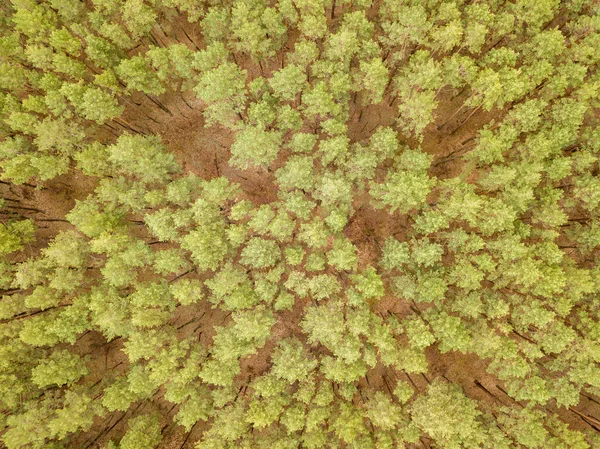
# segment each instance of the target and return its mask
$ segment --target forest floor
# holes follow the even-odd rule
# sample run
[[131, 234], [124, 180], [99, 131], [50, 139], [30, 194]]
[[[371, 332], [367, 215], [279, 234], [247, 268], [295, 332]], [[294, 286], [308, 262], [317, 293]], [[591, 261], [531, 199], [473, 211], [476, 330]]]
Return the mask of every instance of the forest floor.
[[[223, 176], [239, 184], [246, 197], [257, 205], [277, 200], [277, 190], [272, 170], [259, 169], [239, 170], [228, 165], [233, 136], [231, 131], [220, 127], [205, 127], [201, 102], [190, 92], [165, 94], [157, 98], [166, 111], [141, 94], [134, 94], [126, 104], [124, 121], [141, 132], [156, 134], [182, 165], [184, 174], [191, 172], [205, 179]], [[464, 96], [442, 91], [439, 96], [440, 104], [435, 112], [436, 122], [426, 128], [422, 144], [408, 138], [406, 142], [412, 149], [418, 146], [433, 156], [431, 174], [441, 179], [457, 176], [461, 171], [461, 161], [452, 157], [469, 149], [479, 129], [503, 113], [479, 111], [472, 114], [468, 108], [454, 115], [464, 100]], [[77, 200], [84, 199], [95, 187], [93, 179], [72, 171], [50, 181], [41, 190], [28, 185], [18, 186], [0, 185], [2, 196], [21, 200], [20, 206], [35, 210], [22, 209], [23, 215], [35, 216], [43, 225], [38, 231], [36, 244], [28, 247], [27, 256], [37, 253], [59, 230], [72, 228], [64, 219]], [[508, 404], [513, 400], [504, 393], [502, 383], [486, 372], [487, 362], [475, 356], [451, 352], [442, 355], [435, 346], [426, 351], [430, 368], [429, 374], [407, 378], [418, 390], [424, 391], [432, 376], [443, 376], [462, 387], [467, 396], [484, 403]], [[358, 249], [359, 264], [371, 264], [378, 258], [384, 241], [390, 234], [403, 241], [409, 221], [400, 221], [385, 210], [377, 210], [370, 206], [366, 195], [359, 195], [355, 203], [355, 212], [345, 232]], [[254, 377], [269, 369], [269, 356], [278, 340], [290, 335], [302, 337], [299, 325], [305, 304], [298, 302], [292, 310], [281, 314], [266, 345], [256, 354], [242, 360], [240, 378]], [[366, 142], [378, 126], [394, 126], [397, 111], [389, 94], [382, 104], [365, 107], [351, 107], [348, 134], [353, 142]], [[78, 340], [82, 354], [94, 354], [93, 368], [99, 379], [126, 366], [126, 358], [119, 340], [107, 343], [100, 333], [91, 332]], [[227, 316], [206, 306], [182, 307], [176, 319], [182, 333], [195, 332], [193, 324], [201, 318], [203, 333], [199, 338], [210, 339], [212, 327], [222, 325]], [[190, 435], [171, 423], [165, 430], [164, 449], [185, 448], [185, 442], [197, 440], [204, 426], [198, 423]], [[401, 315], [408, 314], [413, 304], [388, 295], [378, 303], [375, 311], [383, 316], [389, 313]], [[370, 371], [365, 381], [372, 386], [383, 390], [392, 372], [379, 365]], [[548, 406], [574, 429], [589, 428], [590, 424], [573, 411]], [[109, 421], [98, 427], [124, 432], [125, 417], [138, 410], [134, 407], [132, 411], [110, 414]], [[584, 397], [577, 409], [593, 418], [600, 428], [600, 405], [593, 400]], [[92, 431], [82, 435], [81, 447], [103, 444], [109, 439], [108, 432], [99, 435]], [[165, 427], [175, 412], [168, 401], [155, 401], [162, 410]], [[115, 136], [105, 128], [98, 137], [102, 141], [114, 141]], [[190, 43], [199, 38], [190, 32]], [[139, 407], [146, 407], [149, 402], [142, 402]], [[278, 168], [282, 160], [272, 165]], [[180, 34], [177, 39], [186, 40]], [[258, 70], [249, 66], [247, 70]]]
[[[242, 170], [231, 167], [228, 163], [233, 136], [231, 131], [220, 127], [205, 127], [201, 104], [189, 91], [182, 98], [180, 93], [165, 94], [158, 99], [170, 112], [165, 112], [142, 95], [134, 95], [123, 116], [125, 121], [141, 131], [158, 135], [183, 167], [183, 174], [191, 172], [206, 180], [223, 176], [239, 184], [246, 197], [257, 205], [277, 200], [277, 190], [272, 170], [256, 169]], [[93, 179], [72, 171], [50, 181], [42, 190], [27, 185], [17, 186], [0, 185], [4, 197], [21, 199], [20, 206], [38, 210], [18, 210], [26, 215], [35, 216], [43, 225], [38, 231], [36, 245], [28, 248], [28, 256], [37, 253], [59, 230], [72, 228], [64, 219], [77, 200], [84, 199], [95, 187]], [[451, 99], [450, 94], [442, 93], [436, 115], [437, 121], [426, 129], [421, 148], [433, 156], [432, 174], [443, 180], [458, 175], [461, 170], [461, 161], [450, 157], [471, 143], [478, 130], [498, 114], [478, 111], [459, 127], [468, 114], [468, 110], [446, 122], [463, 100], [460, 96]], [[462, 387], [467, 395], [479, 402], [509, 405], [513, 400], [504, 393], [502, 383], [486, 372], [487, 362], [475, 356], [451, 352], [442, 355], [434, 345], [426, 351], [430, 368], [427, 375], [405, 377], [419, 390], [424, 391], [432, 376], [442, 376]], [[345, 231], [347, 237], [357, 246], [360, 265], [372, 264], [379, 256], [381, 247], [388, 236], [393, 235], [400, 240], [404, 239], [409, 220], [400, 221], [385, 210], [378, 210], [369, 205], [367, 194], [357, 196], [354, 214]], [[240, 379], [256, 376], [269, 369], [269, 356], [278, 341], [291, 334], [303, 338], [299, 324], [305, 304], [299, 301], [291, 311], [281, 313], [265, 346], [254, 355], [242, 360]], [[125, 368], [127, 363], [120, 339], [107, 343], [101, 334], [92, 332], [81, 337], [77, 344], [82, 354], [94, 354], [92, 367], [98, 379]], [[350, 110], [349, 135], [354, 142], [366, 142], [378, 126], [394, 126], [396, 109], [385, 102], [379, 105]], [[196, 323], [201, 320], [201, 339], [211, 339], [213, 327], [223, 324], [228, 315], [207, 307], [182, 307], [176, 318], [182, 333], [197, 332]], [[186, 448], [185, 442], [197, 440], [204, 427], [200, 422], [189, 435], [170, 420], [176, 411], [168, 401], [156, 400], [164, 395], [164, 390], [155, 395], [155, 403], [161, 410], [165, 426], [163, 447], [167, 449]], [[407, 315], [413, 305], [408, 302], [388, 295], [377, 304], [376, 312], [384, 316], [389, 313]], [[366, 381], [372, 387], [383, 389], [395, 375], [379, 363], [368, 375]], [[98, 428], [125, 431], [127, 411], [110, 414], [108, 422], [98, 421]], [[569, 409], [552, 407], [573, 429], [583, 429], [591, 425]], [[98, 434], [92, 430], [82, 435], [81, 447], [105, 444], [109, 438], [109, 431]], [[578, 409], [600, 424], [600, 407], [596, 400], [584, 398]], [[101, 139], [108, 142], [115, 140], [109, 131]], [[419, 142], [410, 139], [405, 142], [412, 148], [419, 146]], [[139, 404], [140, 408], [147, 406], [148, 402]]]
[[[185, 171], [190, 171], [205, 179], [222, 176], [239, 183], [249, 200], [260, 204], [276, 200], [276, 185], [273, 181], [273, 172], [257, 169], [241, 170], [230, 167], [227, 162], [230, 156], [229, 148], [233, 140], [231, 131], [217, 127], [204, 128], [201, 105], [190, 99], [193, 95], [186, 95], [187, 102], [198, 109], [186, 109], [183, 100], [174, 97], [160, 99], [170, 109], [181, 108], [181, 115], [168, 116], [164, 112], [159, 125], [144, 119], [142, 114], [130, 118], [157, 133], [183, 166]], [[433, 156], [432, 174], [441, 179], [457, 176], [461, 171], [461, 159], [452, 159], [452, 155], [459, 154], [467, 148], [483, 125], [499, 115], [498, 111], [491, 112], [479, 111], [472, 115], [468, 108], [448, 120], [464, 100], [463, 96], [451, 97], [451, 93], [441, 92], [440, 105], [436, 111], [437, 121], [426, 129], [421, 148]], [[435, 346], [426, 350], [430, 369], [429, 374], [407, 378], [418, 390], [423, 391], [433, 376], [442, 376], [462, 387], [467, 395], [479, 402], [510, 405], [513, 400], [505, 393], [502, 383], [486, 372], [487, 362], [473, 355], [451, 352], [442, 355]], [[379, 256], [381, 247], [386, 238], [393, 234], [400, 240], [404, 240], [407, 222], [401, 222], [385, 210], [378, 210], [369, 205], [366, 193], [356, 199], [355, 212], [345, 232], [357, 247], [360, 265], [372, 264]], [[278, 340], [293, 334], [303, 339], [299, 324], [305, 304], [299, 301], [291, 311], [282, 313], [272, 332], [272, 336], [258, 353], [242, 360], [240, 378], [254, 377], [269, 369], [269, 356]], [[354, 142], [366, 142], [378, 126], [394, 126], [396, 109], [385, 102], [377, 106], [360, 107], [350, 112], [349, 135]], [[408, 301], [389, 296], [379, 301], [376, 312], [384, 316], [390, 312], [400, 315], [409, 314], [411, 305]], [[367, 376], [366, 382], [376, 389], [384, 389], [393, 372], [378, 364]], [[569, 410], [548, 406], [574, 429], [583, 429], [590, 426], [581, 416]], [[600, 407], [590, 399], [584, 398], [578, 409], [594, 419], [600, 416]], [[178, 427], [170, 436], [171, 444], [164, 447], [180, 448], [187, 435]], [[203, 318], [203, 328], [207, 329], [222, 323], [222, 315]], [[193, 431], [199, 434], [191, 436], [190, 440], [196, 439], [203, 428], [200, 424]], [[410, 139], [405, 142], [413, 149], [420, 143]], [[182, 323], [195, 317], [189, 315], [179, 318]], [[281, 165], [281, 161], [276, 161], [274, 167]], [[197, 315], [199, 310], [189, 311]]]

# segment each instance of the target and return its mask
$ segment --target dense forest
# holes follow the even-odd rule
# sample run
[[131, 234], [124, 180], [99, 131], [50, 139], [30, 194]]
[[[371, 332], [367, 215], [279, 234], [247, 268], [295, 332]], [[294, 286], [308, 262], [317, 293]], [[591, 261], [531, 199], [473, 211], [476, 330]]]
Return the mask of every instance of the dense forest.
[[0, 7], [0, 448], [11, 449], [418, 449], [600, 449], [600, 13], [599, 0], [3, 0]]

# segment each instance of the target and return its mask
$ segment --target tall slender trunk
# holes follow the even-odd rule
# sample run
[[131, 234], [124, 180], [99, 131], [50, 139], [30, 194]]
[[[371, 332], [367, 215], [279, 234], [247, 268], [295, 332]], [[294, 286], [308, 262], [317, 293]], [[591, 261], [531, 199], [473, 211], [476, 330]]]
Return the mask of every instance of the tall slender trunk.
[[151, 95], [147, 94], [144, 93], [145, 96], [162, 110], [167, 113], [171, 116], [173, 117], [174, 116], [172, 112], [163, 104], [158, 100], [152, 97]]
[[188, 34], [184, 27], [181, 28], [187, 39], [193, 44], [197, 51], [199, 51], [201, 50], [195, 42], [191, 38]]
[[450, 134], [451, 135], [452, 135], [466, 123], [476, 112], [478, 112], [482, 105], [480, 105], [474, 109], [469, 115], [469, 116], [460, 123]]

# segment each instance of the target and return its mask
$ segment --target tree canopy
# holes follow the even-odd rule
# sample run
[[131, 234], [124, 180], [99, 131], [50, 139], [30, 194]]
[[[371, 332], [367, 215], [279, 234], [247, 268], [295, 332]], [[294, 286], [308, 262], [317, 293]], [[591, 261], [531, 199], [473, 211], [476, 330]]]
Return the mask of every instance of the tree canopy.
[[600, 447], [600, 125], [600, 9], [594, 0], [426, 1], [379, 0], [10, 0], [0, 6], [0, 446], [10, 449], [311, 449], [334, 448], [594, 449]]

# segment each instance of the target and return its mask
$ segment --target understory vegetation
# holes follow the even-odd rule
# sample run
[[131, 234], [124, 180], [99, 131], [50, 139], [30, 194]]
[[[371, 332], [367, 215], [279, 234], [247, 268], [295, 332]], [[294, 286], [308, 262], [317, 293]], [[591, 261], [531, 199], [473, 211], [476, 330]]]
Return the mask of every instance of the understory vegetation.
[[8, 0], [0, 5], [0, 446], [10, 449], [402, 449], [592, 449], [600, 447], [600, 73], [600, 3], [595, 0]]

